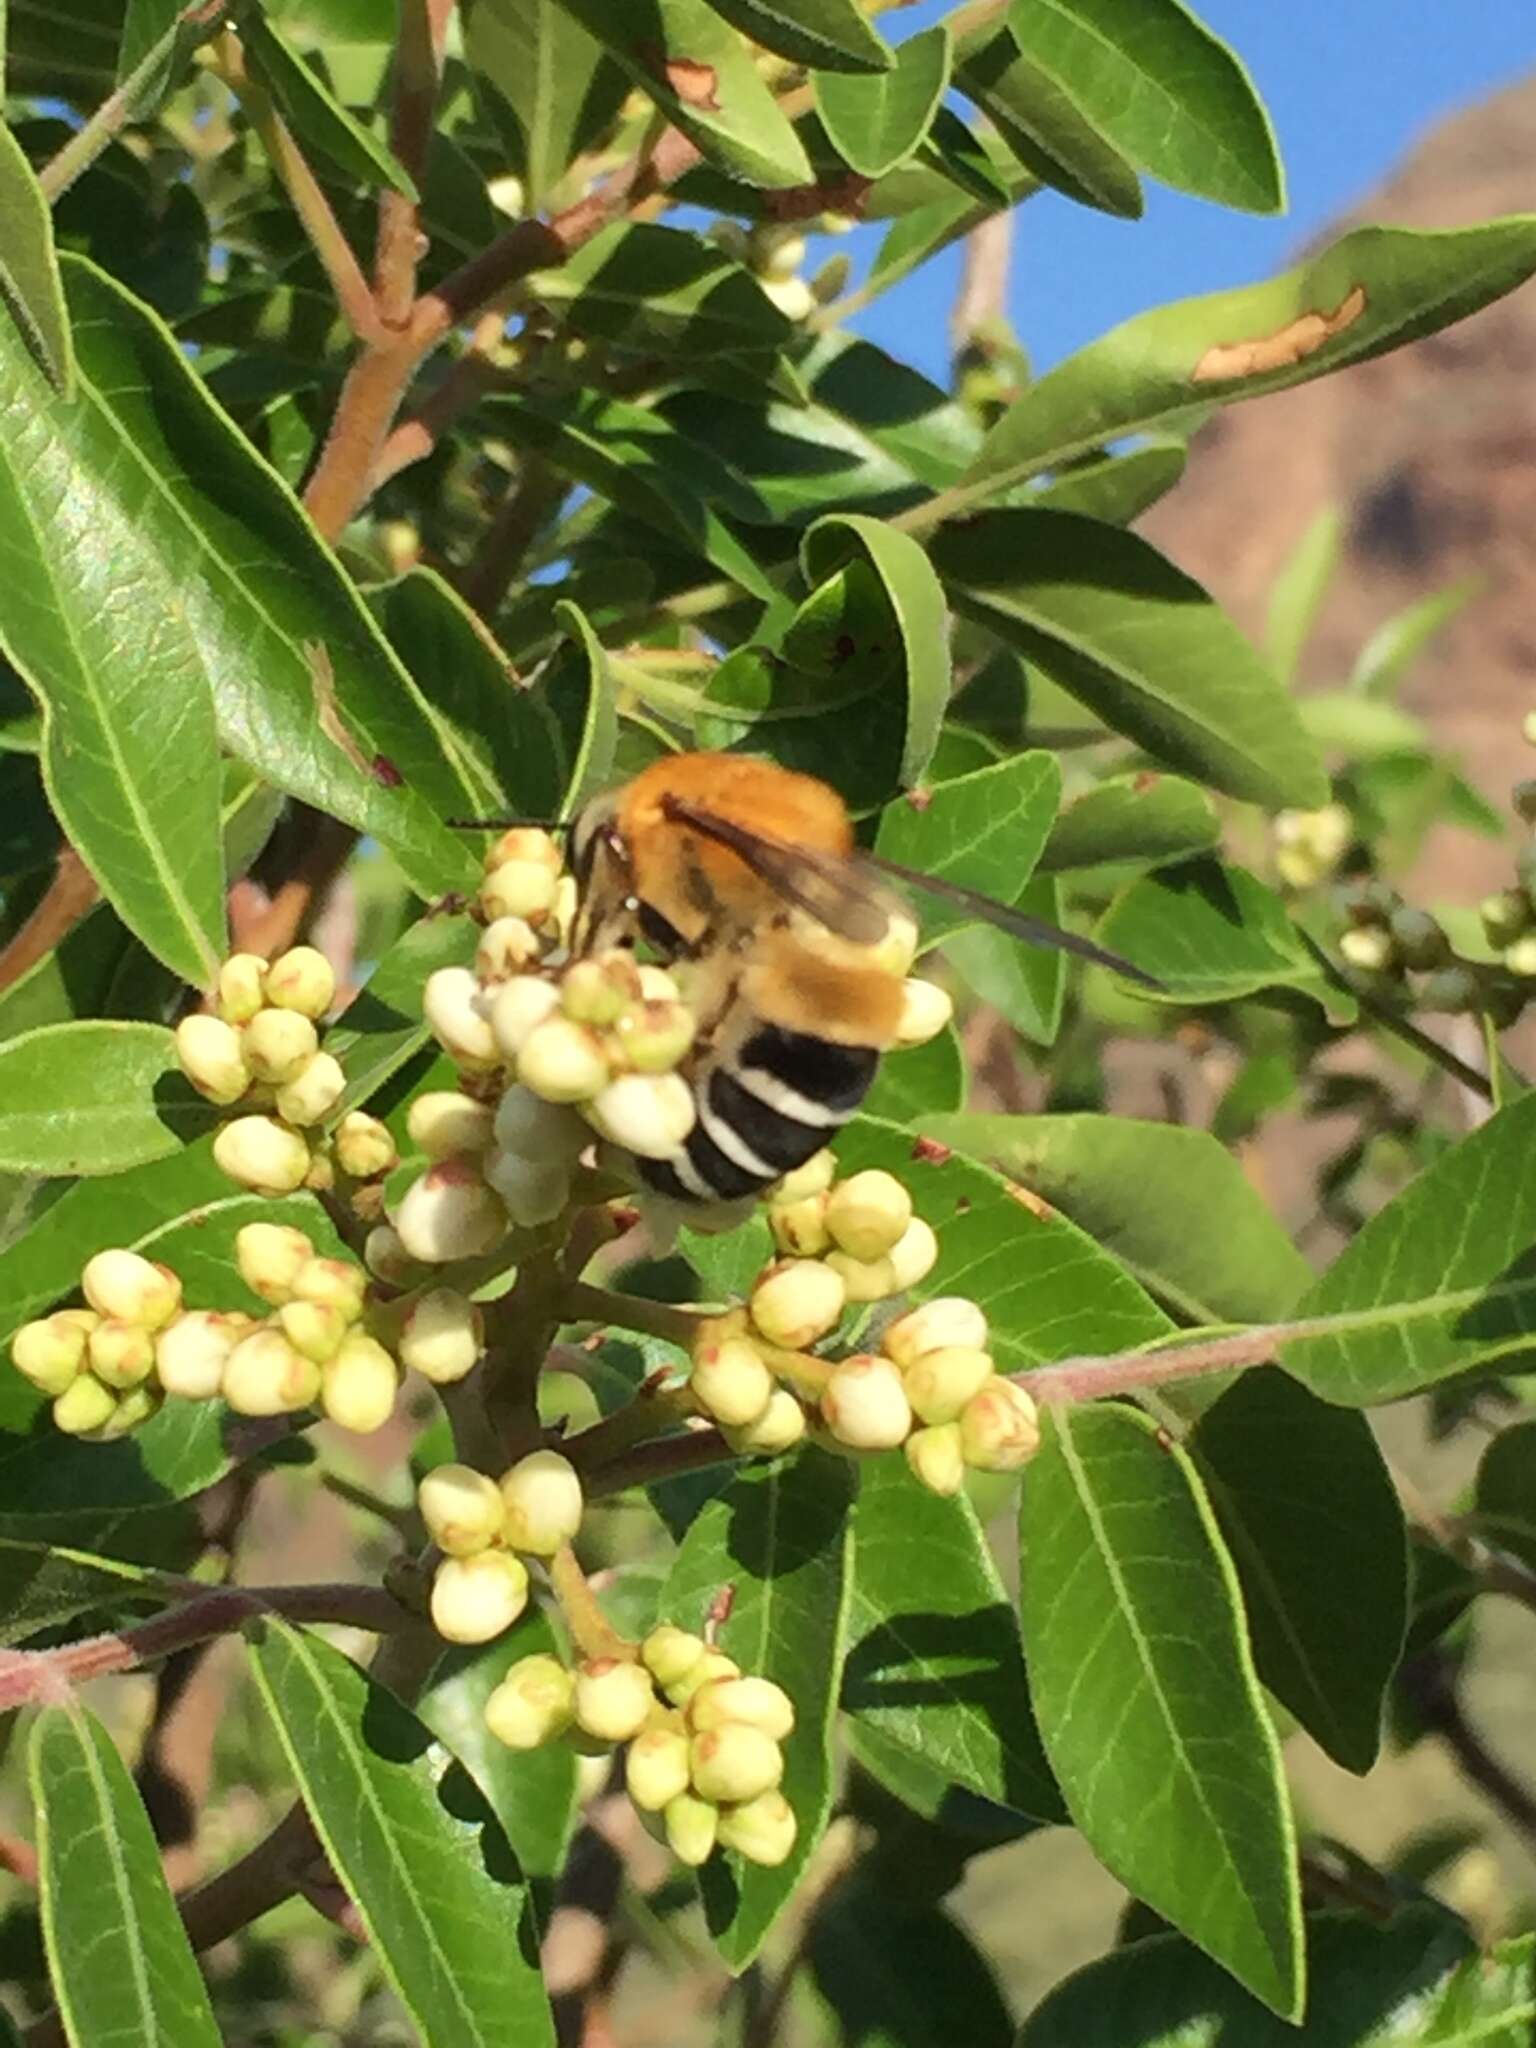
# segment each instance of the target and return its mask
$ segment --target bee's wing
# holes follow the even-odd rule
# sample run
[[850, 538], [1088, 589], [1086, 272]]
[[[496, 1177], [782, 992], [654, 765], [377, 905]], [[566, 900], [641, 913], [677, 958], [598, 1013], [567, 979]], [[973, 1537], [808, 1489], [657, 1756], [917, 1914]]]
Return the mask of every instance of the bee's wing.
[[794, 845], [763, 834], [669, 793], [661, 802], [667, 815], [730, 850], [782, 898], [840, 936], [860, 945], [876, 945], [886, 934], [893, 906], [890, 897], [864, 868], [866, 864]]

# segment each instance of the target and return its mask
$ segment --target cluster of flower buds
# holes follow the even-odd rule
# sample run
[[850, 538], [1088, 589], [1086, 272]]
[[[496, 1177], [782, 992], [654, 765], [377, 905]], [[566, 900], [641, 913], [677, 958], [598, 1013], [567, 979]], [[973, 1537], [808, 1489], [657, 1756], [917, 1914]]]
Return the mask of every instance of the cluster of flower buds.
[[[805, 234], [799, 225], [764, 221], [746, 230], [733, 221], [719, 221], [709, 231], [709, 238], [755, 273], [762, 291], [786, 318], [797, 323], [808, 320], [820, 306], [828, 305], [845, 290], [851, 270], [850, 258], [840, 253], [832, 257], [809, 279], [802, 273], [808, 251]], [[815, 223], [826, 233], [845, 231], [853, 222], [836, 215], [824, 215]]]
[[63, 1431], [103, 1441], [119, 1436], [151, 1417], [166, 1396], [192, 1400], [222, 1399], [243, 1415], [274, 1416], [319, 1405], [330, 1419], [359, 1434], [377, 1430], [392, 1413], [399, 1377], [394, 1357], [359, 1325], [367, 1276], [350, 1262], [318, 1256], [311, 1241], [296, 1228], [257, 1222], [241, 1229], [236, 1240], [236, 1266], [248, 1286], [274, 1309], [265, 1321], [239, 1311], [185, 1310], [178, 1275], [130, 1250], [108, 1249], [93, 1256], [80, 1275], [86, 1308], [62, 1310], [23, 1327], [12, 1342], [16, 1368], [53, 1401], [54, 1420]]
[[773, 1867], [788, 1858], [796, 1837], [795, 1815], [780, 1789], [784, 1768], [782, 1744], [794, 1728], [794, 1710], [788, 1695], [773, 1681], [743, 1674], [737, 1664], [697, 1635], [666, 1623], [653, 1630], [640, 1645], [640, 1656], [588, 1659], [572, 1670], [551, 1654], [530, 1655], [515, 1662], [485, 1704], [485, 1721], [492, 1734], [513, 1750], [525, 1751], [562, 1738], [573, 1742], [587, 1755], [625, 1744], [625, 1784], [634, 1806], [683, 1863], [697, 1867], [720, 1845], [752, 1862]]
[[1307, 890], [1333, 875], [1355, 836], [1352, 818], [1346, 806], [1335, 801], [1314, 810], [1286, 809], [1274, 817], [1275, 867], [1282, 882], [1292, 889]]
[[497, 1480], [465, 1464], [444, 1464], [425, 1474], [417, 1490], [418, 1507], [430, 1537], [443, 1554], [433, 1579], [429, 1610], [435, 1627], [449, 1641], [468, 1645], [491, 1641], [513, 1625], [529, 1602], [529, 1576], [523, 1556], [550, 1557], [577, 1534], [583, 1510], [582, 1486], [573, 1465], [559, 1453], [545, 1448], [523, 1457]]
[[328, 1146], [318, 1143], [317, 1132], [338, 1106], [346, 1086], [340, 1061], [319, 1047], [318, 1023], [335, 1000], [335, 976], [326, 958], [313, 947], [299, 945], [270, 963], [249, 952], [229, 956], [220, 969], [215, 1010], [186, 1016], [176, 1028], [177, 1057], [190, 1083], [217, 1106], [247, 1111], [224, 1124], [214, 1143], [215, 1162], [237, 1183], [272, 1196], [332, 1183], [335, 1166], [358, 1181], [379, 1177], [396, 1163], [396, 1150], [386, 1126], [359, 1111], [342, 1118]]

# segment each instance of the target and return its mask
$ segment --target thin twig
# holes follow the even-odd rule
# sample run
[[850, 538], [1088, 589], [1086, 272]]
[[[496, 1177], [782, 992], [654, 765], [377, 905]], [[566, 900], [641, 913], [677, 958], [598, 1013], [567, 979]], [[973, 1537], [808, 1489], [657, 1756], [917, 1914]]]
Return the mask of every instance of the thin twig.
[[625, 1452], [610, 1468], [583, 1474], [583, 1490], [587, 1499], [603, 1498], [635, 1487], [653, 1484], [737, 1460], [739, 1454], [733, 1451], [717, 1428], [706, 1428], [654, 1440]]
[[[404, 0], [400, 13], [394, 64], [391, 146], [396, 159], [413, 179], [419, 180], [425, 168], [431, 139], [442, 65], [443, 46], [454, 0]], [[418, 200], [388, 186], [380, 193], [374, 279], [378, 317], [387, 329], [403, 330], [414, 307], [421, 236]]]
[[1193, 1377], [1272, 1361], [1282, 1341], [1326, 1332], [1335, 1319], [1319, 1318], [1312, 1322], [1264, 1325], [1172, 1348], [1099, 1356], [1083, 1355], [1011, 1375], [1039, 1403], [1086, 1401], [1149, 1388]]
[[566, 1291], [564, 1320], [609, 1324], [663, 1339], [685, 1349], [690, 1349], [701, 1328], [710, 1318], [707, 1312], [611, 1291], [576, 1281]]
[[551, 512], [557, 507], [569, 487], [561, 476], [536, 457], [525, 460], [521, 470], [486, 529], [479, 548], [462, 581], [462, 594], [471, 607], [487, 620], [494, 615], [519, 570], [527, 552]]
[[0, 951], [0, 994], [15, 984], [60, 943], [99, 901], [98, 886], [78, 853], [67, 844], [58, 851], [55, 876], [27, 918]]
[[1487, 1797], [1530, 1848], [1536, 1848], [1536, 1796], [1507, 1770], [1467, 1719], [1458, 1694], [1454, 1674], [1442, 1657], [1433, 1654], [1409, 1661], [1399, 1673], [1397, 1683], [1427, 1727], [1445, 1742], [1465, 1776]]
[[1474, 1068], [1371, 992], [1352, 981], [1303, 927], [1295, 926], [1299, 939], [1333, 985], [1356, 1000], [1361, 1010], [1373, 1021], [1430, 1060], [1463, 1087], [1491, 1102], [1494, 1092], [1490, 1077]]
[[506, 326], [504, 315], [494, 311], [481, 316], [467, 348], [410, 416], [391, 429], [367, 482], [370, 493], [375, 492], [402, 470], [429, 456], [446, 429], [507, 378], [494, 359], [494, 351], [501, 346]]
[[549, 1563], [549, 1579], [574, 1644], [585, 1659], [614, 1658], [632, 1661], [638, 1656], [638, 1646], [621, 1635], [609, 1621], [569, 1542], [557, 1551]]

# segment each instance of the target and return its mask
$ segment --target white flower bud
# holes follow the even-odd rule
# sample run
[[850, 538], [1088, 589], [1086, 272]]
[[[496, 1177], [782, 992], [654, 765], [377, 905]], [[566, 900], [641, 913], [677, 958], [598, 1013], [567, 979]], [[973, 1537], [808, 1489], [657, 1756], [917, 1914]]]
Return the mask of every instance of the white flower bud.
[[256, 1079], [279, 1088], [296, 1079], [317, 1055], [318, 1037], [313, 1021], [296, 1011], [265, 1007], [244, 1028], [241, 1044], [247, 1063]]
[[517, 1055], [516, 1070], [519, 1082], [547, 1101], [569, 1103], [591, 1100], [609, 1080], [610, 1066], [597, 1037], [588, 1029], [562, 1016], [550, 1016], [531, 1031]]
[[863, 1262], [875, 1261], [890, 1252], [910, 1223], [913, 1211], [910, 1194], [892, 1174], [878, 1169], [864, 1171], [834, 1185], [827, 1196], [826, 1226], [838, 1249]]
[[720, 1813], [718, 1835], [721, 1846], [731, 1849], [753, 1864], [764, 1867], [777, 1867], [787, 1860], [793, 1849], [797, 1834], [797, 1821], [789, 1801], [775, 1788]]
[[474, 972], [481, 984], [488, 986], [505, 980], [538, 961], [541, 951], [540, 941], [530, 925], [521, 917], [504, 917], [493, 920], [486, 928], [477, 947]]
[[1349, 964], [1365, 972], [1374, 973], [1384, 971], [1392, 962], [1395, 950], [1392, 935], [1387, 927], [1373, 925], [1348, 928], [1339, 939], [1339, 952]]
[[57, 1396], [52, 1405], [52, 1420], [62, 1433], [80, 1436], [91, 1435], [107, 1426], [116, 1411], [117, 1398], [112, 1391], [88, 1373], [79, 1376]]
[[783, 1771], [783, 1758], [779, 1743], [758, 1727], [733, 1721], [692, 1736], [690, 1743], [690, 1773], [694, 1789], [700, 1796], [719, 1803], [734, 1803], [749, 1800], [779, 1785]]
[[688, 1738], [676, 1729], [656, 1727], [642, 1730], [630, 1743], [625, 1762], [626, 1789], [633, 1804], [643, 1812], [659, 1812], [690, 1789], [690, 1763]]
[[292, 1299], [334, 1308], [346, 1322], [354, 1322], [361, 1314], [366, 1294], [367, 1276], [363, 1269], [347, 1259], [312, 1257], [297, 1270], [289, 1287]]
[[417, 1486], [417, 1505], [428, 1533], [444, 1554], [467, 1557], [487, 1548], [500, 1537], [505, 1524], [505, 1508], [500, 1488], [491, 1477], [461, 1463], [444, 1463], [427, 1472]]
[[903, 983], [902, 1004], [895, 1031], [895, 1044], [900, 1047], [913, 1047], [930, 1041], [946, 1028], [953, 1016], [953, 1000], [944, 988], [925, 979], [909, 977]]
[[699, 1732], [739, 1722], [759, 1729], [779, 1743], [792, 1733], [795, 1723], [794, 1705], [786, 1691], [775, 1682], [756, 1674], [716, 1679], [698, 1689], [688, 1702], [687, 1717], [691, 1730]]
[[506, 1152], [538, 1165], [570, 1165], [590, 1142], [590, 1131], [577, 1112], [566, 1105], [550, 1103], [527, 1088], [516, 1084], [507, 1088], [495, 1112], [494, 1142]]
[[777, 279], [771, 277], [761, 280], [761, 289], [786, 318], [797, 323], [806, 319], [816, 310], [816, 300], [807, 281], [798, 275]]
[[560, 1003], [559, 991], [553, 983], [533, 975], [519, 973], [494, 988], [487, 1004], [488, 1027], [501, 1058], [510, 1061], [515, 1060], [537, 1027], [556, 1014]]
[[215, 1016], [197, 1013], [184, 1017], [176, 1026], [175, 1039], [178, 1060], [185, 1076], [200, 1093], [219, 1106], [228, 1106], [239, 1100], [251, 1086], [253, 1075], [242, 1045], [241, 1034], [231, 1024]]
[[533, 864], [542, 868], [553, 878], [560, 874], [564, 866], [564, 855], [558, 843], [543, 828], [527, 826], [512, 826], [505, 830], [486, 853], [484, 860], [485, 872], [490, 873], [509, 861]]
[[1512, 942], [1503, 952], [1503, 963], [1510, 973], [1521, 979], [1536, 977], [1536, 934], [1528, 934]]
[[439, 1634], [452, 1643], [475, 1644], [491, 1641], [509, 1629], [525, 1610], [529, 1595], [528, 1573], [521, 1561], [503, 1550], [488, 1549], [469, 1556], [445, 1558], [435, 1572], [430, 1599], [431, 1619]]
[[567, 873], [561, 875], [557, 883], [552, 919], [554, 933], [560, 945], [568, 950], [571, 944], [579, 907], [579, 892], [574, 877]]
[[722, 1679], [741, 1676], [740, 1666], [731, 1658], [717, 1649], [706, 1648], [702, 1656], [678, 1678], [670, 1682], [665, 1688], [669, 1699], [676, 1707], [685, 1708], [695, 1693], [704, 1686]]
[[112, 1414], [91, 1435], [95, 1441], [112, 1441], [129, 1434], [151, 1419], [163, 1404], [163, 1396], [159, 1388], [145, 1381], [117, 1395]]
[[913, 1411], [923, 1423], [934, 1425], [956, 1421], [964, 1408], [994, 1375], [994, 1362], [986, 1352], [972, 1347], [952, 1346], [926, 1352], [905, 1370], [904, 1383]]
[[276, 1195], [293, 1193], [304, 1184], [311, 1164], [309, 1145], [299, 1133], [268, 1117], [251, 1114], [224, 1125], [215, 1136], [213, 1151], [215, 1163], [232, 1180], [261, 1194]]
[[217, 987], [218, 1014], [223, 1021], [236, 1026], [246, 1023], [266, 1004], [267, 962], [255, 954], [237, 953], [224, 960], [219, 972]]
[[810, 1197], [825, 1194], [830, 1190], [836, 1175], [835, 1155], [829, 1149], [823, 1149], [781, 1179], [769, 1190], [766, 1198], [772, 1207], [789, 1205]]
[[407, 1191], [392, 1221], [408, 1256], [428, 1264], [446, 1263], [487, 1253], [503, 1240], [507, 1230], [507, 1215], [497, 1194], [487, 1185], [475, 1161], [458, 1157], [433, 1164]]
[[728, 1337], [719, 1341], [700, 1344], [694, 1354], [689, 1385], [700, 1410], [721, 1423], [736, 1428], [752, 1426], [766, 1413], [775, 1385], [771, 1372], [753, 1343], [746, 1337]]
[[112, 1249], [99, 1252], [88, 1261], [81, 1275], [81, 1287], [91, 1308], [100, 1314], [154, 1330], [168, 1322], [181, 1308], [182, 1282], [169, 1267], [155, 1263], [133, 1251]]
[[835, 1250], [825, 1254], [824, 1262], [843, 1281], [847, 1302], [861, 1304], [883, 1300], [900, 1291], [891, 1257], [886, 1256], [870, 1261], [862, 1261], [843, 1251]]
[[515, 1661], [485, 1703], [484, 1718], [489, 1731], [506, 1746], [517, 1751], [530, 1751], [558, 1738], [572, 1724], [575, 1677], [554, 1655], [534, 1654]]
[[794, 277], [801, 270], [806, 254], [805, 236], [796, 228], [780, 223], [764, 222], [753, 227], [748, 238], [748, 260], [760, 276], [777, 280]]
[[1014, 1382], [995, 1375], [965, 1407], [958, 1421], [966, 1464], [992, 1472], [1012, 1472], [1027, 1463], [1039, 1447], [1040, 1433], [1037, 1407], [1032, 1397]]
[[407, 1114], [407, 1132], [412, 1143], [431, 1160], [482, 1153], [491, 1143], [495, 1114], [492, 1107], [456, 1090], [429, 1091], [413, 1099]]
[[390, 1172], [399, 1161], [399, 1154], [392, 1134], [381, 1120], [363, 1111], [353, 1110], [344, 1115], [336, 1127], [333, 1139], [336, 1159], [343, 1172], [355, 1180], [376, 1179]]
[[279, 1115], [287, 1122], [301, 1126], [315, 1125], [323, 1121], [339, 1103], [345, 1091], [346, 1077], [341, 1065], [331, 1054], [322, 1051], [317, 1053], [294, 1078], [277, 1089], [274, 1104]]
[[703, 1637], [664, 1622], [654, 1628], [640, 1644], [641, 1659], [657, 1684], [668, 1693], [692, 1672], [707, 1651]]
[[312, 1405], [318, 1400], [321, 1382], [320, 1367], [294, 1350], [280, 1329], [265, 1325], [238, 1342], [226, 1360], [221, 1389], [224, 1399], [239, 1413], [260, 1418], [299, 1411]]
[[574, 1715], [577, 1726], [586, 1733], [608, 1743], [629, 1741], [641, 1731], [657, 1704], [650, 1674], [638, 1663], [625, 1659], [601, 1658], [584, 1661], [575, 1673]]
[[90, 1368], [96, 1378], [116, 1392], [138, 1385], [149, 1377], [154, 1365], [155, 1347], [153, 1334], [141, 1325], [108, 1317], [101, 1321], [87, 1338], [87, 1355]]
[[753, 1324], [768, 1342], [789, 1350], [803, 1350], [837, 1326], [847, 1299], [845, 1280], [828, 1265], [814, 1259], [793, 1259], [769, 1267], [753, 1286], [748, 1305]]
[[693, 1013], [680, 1001], [645, 1001], [626, 1008], [612, 1028], [612, 1041], [623, 1064], [639, 1074], [666, 1075], [676, 1068], [692, 1045], [697, 1030]]
[[339, 1349], [349, 1326], [349, 1320], [334, 1304], [298, 1299], [286, 1303], [278, 1310], [276, 1320], [286, 1338], [300, 1354], [318, 1364], [323, 1364], [333, 1357]]
[[767, 1212], [769, 1225], [777, 1248], [786, 1255], [799, 1258], [813, 1258], [827, 1250], [831, 1242], [825, 1219], [826, 1195], [818, 1194], [805, 1197], [793, 1203], [773, 1205]]
[[514, 1549], [545, 1557], [551, 1556], [579, 1530], [584, 1506], [580, 1480], [571, 1462], [555, 1450], [541, 1449], [522, 1458], [503, 1475], [500, 1483], [505, 1512], [504, 1540]]
[[742, 1456], [776, 1456], [794, 1447], [807, 1433], [807, 1418], [800, 1402], [787, 1388], [777, 1387], [774, 1391], [763, 1414], [753, 1423], [741, 1428], [724, 1428], [722, 1432], [733, 1451]]
[[820, 1404], [823, 1418], [835, 1439], [851, 1448], [868, 1451], [894, 1448], [903, 1442], [912, 1428], [912, 1413], [898, 1368], [889, 1360], [862, 1353], [840, 1362], [832, 1371]]
[[937, 1262], [939, 1253], [938, 1240], [932, 1228], [923, 1218], [914, 1216], [900, 1238], [887, 1255], [895, 1283], [895, 1291], [903, 1292], [917, 1285], [930, 1273]]
[[410, 1258], [393, 1226], [381, 1223], [370, 1230], [364, 1243], [364, 1260], [370, 1274], [385, 1285], [395, 1287], [409, 1287], [422, 1276], [422, 1269], [417, 1261]]
[[485, 875], [479, 891], [479, 908], [490, 921], [516, 917], [536, 926], [546, 920], [553, 907], [556, 890], [556, 877], [548, 868], [538, 863], [520, 860], [507, 860]]
[[484, 1324], [481, 1311], [465, 1296], [450, 1288], [434, 1288], [413, 1303], [404, 1320], [397, 1347], [401, 1363], [436, 1384], [448, 1384], [463, 1379], [474, 1366], [482, 1353]]
[[677, 1001], [681, 999], [680, 987], [674, 976], [665, 969], [653, 963], [638, 963], [639, 994], [642, 999], [648, 1001]]
[[624, 1074], [609, 1082], [583, 1109], [589, 1121], [605, 1138], [641, 1158], [664, 1159], [675, 1153], [693, 1127], [696, 1113], [692, 1089], [675, 1073], [636, 1073]]
[[916, 1478], [930, 1491], [945, 1497], [958, 1493], [963, 1483], [965, 1462], [959, 1424], [951, 1422], [916, 1430], [908, 1437], [903, 1448], [909, 1465]]
[[720, 1818], [718, 1806], [686, 1791], [670, 1802], [662, 1812], [667, 1841], [678, 1861], [689, 1867], [698, 1867], [708, 1859], [716, 1844]]
[[393, 1415], [400, 1377], [396, 1362], [382, 1344], [362, 1331], [354, 1330], [347, 1335], [335, 1355], [322, 1366], [321, 1405], [329, 1420], [355, 1434], [371, 1434], [383, 1426]]
[[266, 1000], [271, 1006], [296, 1012], [316, 1022], [323, 1017], [335, 1000], [336, 982], [334, 971], [326, 956], [312, 946], [297, 946], [281, 954], [267, 970], [265, 980]]
[[953, 1347], [964, 1347], [985, 1351], [989, 1334], [984, 1313], [974, 1302], [961, 1297], [936, 1297], [908, 1311], [887, 1327], [882, 1340], [885, 1353], [905, 1369], [926, 1352]]
[[63, 1315], [55, 1315], [23, 1324], [12, 1340], [12, 1360], [17, 1370], [47, 1397], [62, 1395], [84, 1368], [89, 1331], [73, 1320], [66, 1321]]
[[597, 1027], [611, 1025], [639, 996], [639, 973], [630, 953], [616, 950], [599, 956], [579, 958], [566, 967], [558, 984], [562, 1013], [576, 1022]]
[[157, 1380], [166, 1394], [193, 1400], [211, 1400], [220, 1394], [225, 1364], [236, 1343], [246, 1334], [246, 1325], [239, 1319], [214, 1311], [201, 1310], [182, 1313], [158, 1333], [155, 1344], [155, 1365]]
[[885, 935], [870, 950], [871, 963], [894, 976], [906, 977], [916, 956], [920, 936], [918, 924], [911, 916], [901, 912], [894, 912], [889, 919]]
[[478, 1008], [479, 986], [471, 969], [464, 967], [448, 967], [436, 970], [425, 982], [422, 999], [423, 1016], [434, 1035], [457, 1065], [472, 1071], [488, 1071], [499, 1065], [501, 1056], [491, 1028]]
[[486, 1180], [502, 1201], [512, 1223], [524, 1229], [554, 1220], [566, 1206], [570, 1195], [572, 1169], [567, 1163], [555, 1161], [540, 1163], [495, 1147], [484, 1156], [483, 1167]]
[[248, 1288], [266, 1302], [277, 1306], [289, 1299], [298, 1273], [315, 1255], [310, 1239], [295, 1227], [256, 1222], [242, 1227], [235, 1238], [236, 1268]]

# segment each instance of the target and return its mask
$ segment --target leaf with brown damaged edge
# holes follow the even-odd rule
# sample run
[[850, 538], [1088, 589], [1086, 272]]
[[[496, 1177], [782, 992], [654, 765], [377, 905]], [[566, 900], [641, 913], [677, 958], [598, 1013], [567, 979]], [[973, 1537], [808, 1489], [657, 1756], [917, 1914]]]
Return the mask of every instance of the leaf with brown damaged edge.
[[1271, 335], [1233, 343], [1213, 345], [1200, 359], [1191, 374], [1193, 382], [1223, 381], [1257, 375], [1299, 364], [1356, 322], [1366, 312], [1367, 298], [1364, 288], [1356, 284], [1332, 313], [1310, 310]]

